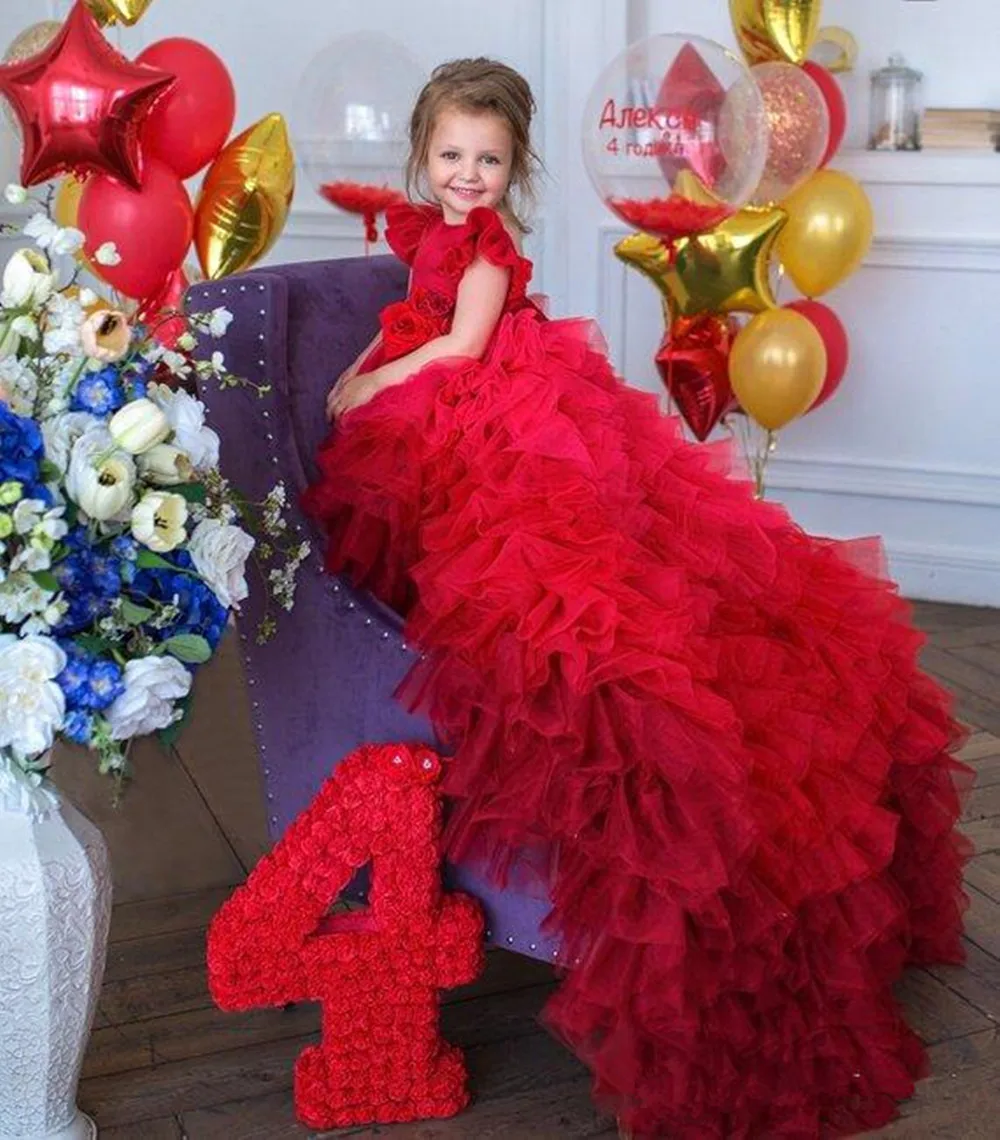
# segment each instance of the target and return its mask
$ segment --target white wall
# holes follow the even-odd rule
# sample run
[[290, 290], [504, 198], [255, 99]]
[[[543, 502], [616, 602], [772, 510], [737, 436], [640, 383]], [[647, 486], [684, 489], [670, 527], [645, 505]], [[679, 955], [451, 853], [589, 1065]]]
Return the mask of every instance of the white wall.
[[[853, 364], [837, 400], [784, 433], [772, 468], [772, 490], [810, 530], [842, 536], [875, 531], [885, 534], [894, 570], [908, 594], [1000, 605], [1000, 379], [993, 361], [994, 326], [1000, 303], [1000, 156], [876, 155], [853, 149], [837, 162], [863, 180], [875, 206], [878, 236], [865, 268], [827, 299], [849, 325]], [[219, 50], [237, 79], [239, 128], [271, 110], [289, 110], [298, 76], [311, 54], [339, 32], [376, 27], [399, 36], [426, 67], [459, 54], [490, 53], [522, 69], [535, 86], [542, 112], [537, 135], [550, 175], [532, 250], [555, 311], [598, 315], [617, 363], [633, 383], [657, 389], [651, 354], [663, 328], [653, 288], [615, 262], [610, 250], [623, 230], [600, 204], [586, 182], [579, 156], [579, 118], [593, 77], [630, 36], [645, 31], [691, 31], [732, 44], [726, 0], [301, 0], [278, 6], [271, 0], [155, 0], [140, 24], [117, 37], [130, 53], [166, 35], [190, 35]], [[933, 105], [1000, 106], [1000, 6], [993, 0], [827, 0], [823, 22], [850, 27], [861, 43], [859, 70], [844, 80], [852, 108], [851, 143], [863, 144], [867, 120], [868, 72], [897, 49], [926, 74], [926, 100]], [[300, 186], [289, 225], [271, 260], [342, 256], [361, 252], [360, 231]], [[25, 24], [65, 9], [68, 0], [21, 0], [0, 4], [0, 42], [5, 43]], [[15, 161], [0, 125], [0, 177], [11, 177]]]

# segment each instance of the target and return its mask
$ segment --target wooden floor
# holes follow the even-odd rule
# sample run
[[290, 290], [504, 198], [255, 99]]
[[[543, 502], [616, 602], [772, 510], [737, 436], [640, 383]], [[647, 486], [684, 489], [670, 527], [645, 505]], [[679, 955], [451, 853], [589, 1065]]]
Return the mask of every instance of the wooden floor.
[[[79, 1101], [100, 1123], [102, 1140], [279, 1140], [310, 1135], [293, 1121], [291, 1064], [318, 1029], [313, 1008], [227, 1016], [213, 1009], [204, 981], [204, 932], [212, 913], [267, 847], [244, 690], [231, 642], [219, 659], [201, 674], [196, 716], [171, 756], [148, 744], [135, 757], [138, 776], [122, 811], [111, 810], [106, 785], [94, 777], [85, 756], [69, 752], [59, 758], [57, 779], [103, 828], [112, 850], [117, 892], [106, 978]], [[963, 754], [978, 776], [963, 826], [978, 850], [968, 872], [967, 966], [912, 973], [900, 991], [911, 1021], [930, 1046], [933, 1074], [882, 1137], [961, 1140], [996, 1137], [1000, 1124], [1000, 1057], [996, 1021], [1000, 1016], [1000, 612], [919, 605], [918, 620], [931, 636], [924, 664], [955, 691], [962, 715], [975, 730]], [[590, 1107], [586, 1074], [576, 1061], [537, 1027], [536, 1016], [553, 984], [547, 967], [497, 950], [477, 985], [446, 995], [444, 1032], [465, 1049], [476, 1099], [472, 1109], [450, 1121], [341, 1133], [399, 1140], [614, 1137], [616, 1129]]]

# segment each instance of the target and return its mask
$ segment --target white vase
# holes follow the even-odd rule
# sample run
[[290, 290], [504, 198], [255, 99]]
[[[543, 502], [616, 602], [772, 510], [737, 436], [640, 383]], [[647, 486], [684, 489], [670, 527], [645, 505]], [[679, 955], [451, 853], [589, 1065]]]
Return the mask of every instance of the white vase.
[[35, 787], [10, 761], [0, 756], [0, 1140], [91, 1140], [97, 1133], [94, 1123], [76, 1107], [76, 1090], [96, 1007], [105, 964], [112, 889], [107, 849], [101, 833], [45, 780]]

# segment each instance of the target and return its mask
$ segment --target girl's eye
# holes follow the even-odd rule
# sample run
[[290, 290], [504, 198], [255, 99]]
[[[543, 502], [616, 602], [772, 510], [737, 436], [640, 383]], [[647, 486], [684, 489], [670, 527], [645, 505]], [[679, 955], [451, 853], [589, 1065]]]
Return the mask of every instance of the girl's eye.
[[499, 165], [499, 159], [495, 156], [489, 155], [484, 157], [483, 161], [488, 164], [495, 165]]
[[454, 161], [458, 159], [458, 153], [454, 151], [447, 151], [442, 153], [441, 157], [447, 161]]

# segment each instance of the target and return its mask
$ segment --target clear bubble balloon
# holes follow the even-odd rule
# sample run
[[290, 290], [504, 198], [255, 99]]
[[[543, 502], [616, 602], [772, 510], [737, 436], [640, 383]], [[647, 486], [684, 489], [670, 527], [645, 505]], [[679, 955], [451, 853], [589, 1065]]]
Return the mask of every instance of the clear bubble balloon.
[[[633, 43], [607, 66], [593, 86], [585, 108], [582, 129], [585, 167], [600, 197], [626, 224], [671, 241], [712, 228], [746, 204], [760, 181], [767, 153], [767, 123], [763, 98], [746, 65], [733, 53], [713, 41], [690, 35], [662, 34]], [[719, 126], [724, 122], [738, 125], [740, 146], [723, 149]]]
[[374, 218], [403, 193], [403, 169], [407, 152], [409, 116], [426, 77], [424, 71], [400, 43], [381, 33], [365, 32], [341, 36], [322, 49], [306, 67], [296, 90], [291, 125], [302, 171], [317, 193], [336, 207], [364, 218], [369, 238], [374, 241]]

